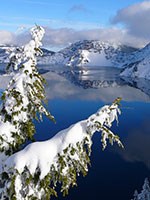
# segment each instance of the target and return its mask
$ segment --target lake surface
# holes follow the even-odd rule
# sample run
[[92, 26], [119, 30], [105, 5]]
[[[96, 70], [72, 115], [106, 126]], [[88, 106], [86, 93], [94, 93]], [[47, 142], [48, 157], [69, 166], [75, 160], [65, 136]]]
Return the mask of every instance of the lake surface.
[[[86, 118], [104, 105], [110, 103], [117, 97], [122, 97], [121, 109], [122, 113], [119, 117], [119, 126], [115, 122], [111, 130], [119, 135], [126, 149], [121, 149], [116, 145], [112, 146], [108, 145], [107, 150], [103, 151], [102, 150], [100, 133], [96, 133], [93, 138], [93, 143], [91, 159], [92, 166], [89, 169], [88, 175], [85, 177], [80, 176], [78, 179], [78, 186], [71, 189], [68, 196], [64, 197], [60, 194], [57, 200], [129, 200], [132, 198], [135, 189], [141, 190], [145, 177], [150, 177], [150, 116], [150, 86], [149, 81], [141, 80], [126, 80], [128, 79], [118, 77], [119, 69], [106, 67], [82, 69], [73, 69], [65, 67], [55, 66], [40, 66], [39, 68], [43, 75], [46, 79], [48, 84], [46, 88], [46, 92], [48, 100], [48, 108], [55, 117], [57, 122], [58, 123], [54, 124], [46, 119], [41, 123], [36, 123], [37, 131], [35, 138], [41, 141], [50, 138], [58, 132], [76, 122]], [[2, 91], [10, 78], [7, 77], [0, 76], [0, 88]]]

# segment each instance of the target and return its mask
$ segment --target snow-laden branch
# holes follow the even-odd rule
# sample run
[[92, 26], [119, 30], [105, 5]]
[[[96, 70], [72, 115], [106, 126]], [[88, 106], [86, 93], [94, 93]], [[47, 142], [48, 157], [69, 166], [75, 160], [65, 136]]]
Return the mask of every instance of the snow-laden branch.
[[[17, 199], [25, 199], [25, 200], [34, 198], [37, 199], [50, 199], [50, 195], [55, 195], [57, 194], [55, 190], [57, 183], [62, 183], [61, 190], [64, 195], [68, 193], [68, 189], [72, 186], [76, 185], [76, 180], [77, 176], [81, 173], [84, 175], [86, 175], [90, 161], [89, 157], [91, 152], [92, 138], [93, 134], [97, 131], [101, 132], [103, 148], [105, 148], [107, 143], [107, 138], [111, 143], [117, 142], [119, 146], [123, 146], [120, 141], [118, 136], [113, 134], [109, 129], [115, 119], [118, 120], [117, 113], [120, 113], [118, 106], [120, 98], [115, 100], [112, 105], [107, 105], [103, 107], [94, 114], [87, 119], [82, 121], [80, 121], [66, 129], [59, 132], [52, 138], [46, 141], [42, 142], [36, 142], [29, 145], [21, 151], [9, 157], [6, 161], [4, 165], [4, 171], [2, 176], [5, 180], [4, 175], [8, 178], [7, 179], [1, 192], [1, 200], [4, 196], [10, 196], [10, 200], [13, 196]], [[11, 187], [12, 179], [14, 180], [13, 183], [13, 187]]]
[[35, 131], [35, 128], [32, 120], [42, 118], [42, 114], [44, 114], [51, 119], [54, 120], [53, 116], [45, 109], [43, 102], [45, 99], [44, 87], [43, 86], [44, 80], [37, 70], [36, 65], [36, 55], [42, 53], [40, 49], [41, 44], [41, 40], [44, 34], [44, 29], [36, 25], [31, 31], [32, 39], [28, 44], [13, 51], [10, 55], [10, 64], [8, 68], [12, 66], [16, 73], [2, 96], [3, 103], [0, 110], [0, 192], [0, 200], [33, 200], [38, 199], [49, 200], [52, 195], [57, 195], [56, 191], [57, 183], [61, 184], [61, 190], [64, 195], [67, 194], [70, 187], [76, 185], [77, 176], [81, 173], [86, 176], [88, 170], [88, 166], [90, 163], [90, 157], [93, 134], [97, 131], [101, 132], [103, 149], [105, 149], [108, 139], [110, 143], [117, 142], [119, 146], [122, 146], [118, 136], [113, 134], [109, 129], [115, 119], [118, 120], [117, 115], [120, 111], [118, 106], [121, 99], [117, 98], [112, 105], [107, 105], [103, 107], [87, 119], [79, 122], [71, 126], [67, 129], [61, 131], [52, 138], [46, 141], [32, 143], [22, 150], [16, 153], [24, 142], [28, 139], [32, 139]]

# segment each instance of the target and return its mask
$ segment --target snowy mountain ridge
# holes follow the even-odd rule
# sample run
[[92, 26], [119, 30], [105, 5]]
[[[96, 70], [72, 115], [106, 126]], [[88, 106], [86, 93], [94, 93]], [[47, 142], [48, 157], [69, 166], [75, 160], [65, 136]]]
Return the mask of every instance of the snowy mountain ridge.
[[[54, 52], [43, 48], [43, 56], [37, 59], [39, 64], [50, 65], [65, 65], [73, 67], [78, 66], [82, 67], [95, 66], [106, 66], [118, 67], [123, 69], [121, 75], [122, 76], [134, 78], [138, 77], [139, 78], [143, 78], [150, 79], [150, 44], [147, 44], [144, 48], [138, 49], [125, 45], [106, 42], [95, 40], [85, 40], [79, 41], [74, 43], [67, 47], [57, 52]], [[14, 48], [15, 47], [4, 45], [5, 46], [0, 45], [0, 63], [7, 63], [9, 59], [8, 58], [8, 54], [4, 53], [10, 48]]]
[[138, 51], [133, 53], [133, 57], [130, 63], [127, 63], [129, 64], [125, 66], [125, 68], [120, 75], [123, 76], [133, 78], [131, 79], [140, 78], [149, 79], [150, 81], [150, 43], [147, 45], [142, 49], [138, 50]]
[[[111, 43], [107, 42], [103, 42], [96, 40], [82, 40], [84, 41], [79, 41], [74, 43], [67, 47], [57, 52], [54, 52], [43, 48], [43, 56], [38, 58], [38, 63], [41, 64], [54, 64], [77, 66], [89, 65], [90, 66], [103, 66], [114, 66], [118, 67], [126, 64], [127, 57], [129, 57], [129, 54], [135, 51], [136, 49], [134, 48], [119, 44]], [[7, 63], [8, 61], [8, 55], [4, 51], [10, 48], [15, 48], [12, 46], [0, 46], [0, 63]]]
[[[51, 64], [66, 65], [74, 67], [75, 66], [85, 67], [92, 66], [104, 66], [108, 67], [109, 66], [122, 68], [123, 69], [121, 74], [119, 75], [126, 77], [137, 78], [141, 78], [150, 79], [150, 43], [145, 46], [144, 48], [138, 49], [128, 46], [125, 45], [106, 42], [103, 42], [95, 40], [82, 40], [84, 41], [79, 41], [52, 55], [49, 59], [49, 60]], [[39, 62], [44, 63], [43, 57], [42, 59], [41, 57]]]
[[82, 40], [84, 41], [79, 41], [60, 51], [64, 56], [65, 60], [64, 64], [71, 66], [114, 66], [119, 67], [126, 63], [126, 57], [128, 56], [129, 52], [131, 52], [135, 51], [135, 49], [124, 45], [106, 42], [102, 42], [97, 40]]

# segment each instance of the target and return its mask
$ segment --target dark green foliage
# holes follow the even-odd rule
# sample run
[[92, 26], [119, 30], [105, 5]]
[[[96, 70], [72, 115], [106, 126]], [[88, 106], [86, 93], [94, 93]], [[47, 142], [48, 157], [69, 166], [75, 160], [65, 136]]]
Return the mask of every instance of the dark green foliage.
[[38, 191], [44, 190], [43, 196], [42, 196], [41, 200], [50, 200], [51, 196], [53, 196], [57, 197], [57, 194], [56, 189], [58, 184], [61, 185], [61, 191], [63, 194], [63, 196], [67, 195], [70, 187], [78, 186], [77, 185], [77, 178], [81, 172], [82, 173], [84, 177], [86, 175], [88, 170], [88, 166], [90, 165], [90, 158], [89, 158], [91, 150], [91, 144], [90, 146], [91, 141], [90, 138], [86, 138], [81, 142], [79, 142], [74, 146], [70, 144], [66, 149], [64, 149], [62, 153], [57, 155], [57, 161], [54, 167], [52, 164], [49, 172], [41, 181], [40, 178], [40, 168], [37, 168], [36, 172], [33, 177], [29, 171], [27, 167], [26, 166], [24, 170], [20, 175], [15, 169], [12, 174], [13, 175], [8, 175], [5, 171], [2, 175], [3, 179], [4, 179], [11, 183], [11, 184], [8, 191], [8, 196], [15, 200], [15, 194], [14, 187], [15, 181], [18, 175], [21, 179], [22, 183], [22, 187], [21, 191], [25, 191], [22, 194], [23, 198], [27, 198], [29, 200], [38, 200], [37, 195], [36, 197], [36, 192], [32, 195], [28, 196], [28, 190], [29, 186], [33, 188], [37, 188]]
[[6, 97], [6, 93], [4, 91], [1, 97], [1, 100], [4, 101]]
[[[23, 86], [25, 93], [24, 95], [28, 98], [28, 103], [26, 107], [24, 107], [24, 98], [16, 86], [15, 80], [15, 76], [10, 82], [8, 88], [3, 94], [1, 98], [3, 102], [3, 105], [0, 111], [0, 115], [5, 117], [4, 118], [4, 124], [5, 122], [9, 122], [12, 124], [16, 127], [18, 131], [16, 132], [12, 132], [12, 136], [14, 139], [12, 143], [8, 142], [5, 140], [3, 140], [3, 136], [0, 137], [0, 144], [5, 141], [6, 144], [7, 142], [7, 149], [0, 145], [0, 152], [4, 152], [8, 155], [10, 155], [18, 150], [22, 144], [28, 140], [34, 140], [33, 135], [34, 137], [35, 131], [35, 127], [33, 123], [33, 119], [40, 120], [42, 119], [42, 115], [46, 115], [49, 119], [55, 122], [55, 120], [53, 116], [46, 110], [45, 105], [46, 99], [45, 94], [45, 90], [43, 85], [46, 81], [45, 80], [38, 72], [36, 66], [33, 65], [31, 66], [32, 72], [26, 69], [25, 68], [23, 64], [19, 69], [17, 73], [17, 77], [22, 74], [24, 74], [26, 78], [22, 81]], [[13, 105], [11, 111], [9, 108], [9, 113], [7, 112], [7, 108], [5, 107], [9, 98], [13, 101]], [[27, 118], [26, 117], [24, 121], [22, 118], [22, 114], [24, 113], [25, 114]]]
[[[88, 149], [91, 149], [89, 144], [88, 146], [87, 142], [90, 139], [86, 138], [85, 138], [83, 142], [77, 143], [75, 147], [71, 145], [65, 149], [64, 149], [62, 154], [58, 154], [57, 167], [57, 168], [52, 165], [49, 175], [48, 175], [50, 183], [51, 188], [55, 189], [55, 188], [58, 182], [59, 183], [61, 184], [61, 192], [62, 192], [64, 196], [68, 194], [68, 191], [70, 187], [77, 186], [77, 176], [81, 173], [82, 173], [84, 177], [87, 173], [88, 169], [88, 165], [90, 165], [90, 157], [89, 159], [90, 153], [92, 151], [88, 151]], [[77, 160], [74, 156], [77, 156], [78, 158]], [[44, 182], [46, 181], [44, 180], [43, 180]], [[64, 171], [65, 169], [65, 173]]]
[[30, 120], [25, 123], [22, 122], [21, 125], [21, 130], [24, 135], [28, 137], [26, 138], [32, 140], [35, 133], [35, 127], [32, 121]]
[[11, 178], [10, 186], [8, 190], [8, 194], [10, 195], [7, 195], [11, 198], [9, 199], [16, 200], [15, 191], [15, 183], [16, 175], [13, 175]]
[[[23, 199], [34, 200], [39, 200], [39, 194], [43, 196], [40, 197], [41, 200], [50, 200], [51, 196], [57, 196], [56, 187], [60, 185], [63, 196], [67, 195], [70, 187], [73, 187], [77, 185], [77, 177], [81, 174], [86, 177], [90, 163], [91, 145], [92, 129], [93, 127], [102, 132], [102, 142], [105, 147], [105, 141], [103, 132], [107, 133], [111, 144], [115, 141], [119, 141], [119, 137], [115, 135], [99, 122], [93, 122], [92, 127], [87, 127], [86, 137], [81, 141], [74, 144], [70, 144], [61, 152], [55, 156], [49, 165], [49, 170], [45, 177], [40, 177], [43, 175], [39, 160], [36, 165], [36, 169], [32, 169], [30, 162], [25, 163], [20, 167], [25, 167], [21, 170], [17, 165], [19, 161], [19, 155], [16, 162], [15, 157], [10, 157], [14, 159], [14, 163], [12, 162], [12, 167], [8, 166], [2, 166], [3, 168], [8, 170], [8, 172], [3, 171], [3, 172], [0, 176], [0, 188], [1, 186], [0, 199], [3, 195], [3, 200], [19, 200]], [[8, 136], [2, 133], [0, 137], [0, 152], [4, 152], [7, 155], [11, 155], [19, 150], [22, 144], [28, 140], [32, 140], [35, 133], [35, 127], [33, 123], [34, 119], [41, 121], [43, 115], [47, 116], [50, 120], [55, 121], [54, 117], [46, 110], [45, 105], [46, 101], [44, 85], [46, 82], [44, 78], [39, 74], [35, 65], [36, 63], [34, 56], [42, 53], [39, 48], [34, 48], [39, 45], [37, 43], [33, 48], [29, 45], [31, 49], [29, 48], [33, 54], [30, 59], [23, 47], [16, 49], [19, 53], [21, 59], [17, 63], [17, 55], [12, 56], [8, 67], [18, 68], [17, 73], [10, 82], [7, 89], [3, 94], [1, 98], [3, 103], [0, 114], [1, 123], [7, 124], [11, 131], [9, 132]], [[113, 105], [118, 105], [122, 99], [118, 98], [114, 101]], [[34, 31], [33, 40], [37, 32]], [[110, 106], [110, 111], [115, 108]], [[33, 174], [29, 173], [31, 169]], [[42, 29], [37, 26], [38, 30]], [[16, 183], [17, 181], [17, 186], [15, 189]], [[35, 42], [37, 42], [37, 36]], [[16, 168], [18, 168], [18, 172]]]
[[[35, 128], [33, 121], [34, 119], [38, 120], [42, 120], [42, 115], [46, 115], [50, 120], [55, 121], [54, 117], [46, 110], [45, 105], [46, 101], [44, 85], [46, 82], [44, 78], [38, 73], [36, 66], [36, 55], [43, 54], [40, 48], [40, 42], [44, 33], [44, 31], [41, 27], [37, 26], [31, 32], [32, 38], [35, 42], [35, 44], [32, 43], [33, 46], [29, 45], [15, 49], [10, 56], [10, 62], [5, 70], [9, 73], [11, 68], [17, 72], [9, 83], [8, 87], [2, 95], [1, 100], [3, 101], [2, 105], [0, 109], [0, 117], [2, 128], [0, 136], [0, 152], [5, 154], [6, 157], [11, 155], [21, 149], [22, 144], [29, 140], [34, 140]], [[24, 198], [28, 193], [27, 186], [31, 184], [35, 186], [39, 184], [39, 176], [40, 174], [38, 170], [33, 178], [26, 167], [21, 175], [14, 169], [9, 168], [9, 175], [5, 172], [1, 173], [0, 185], [1, 189], [3, 189], [5, 194], [0, 193], [0, 199], [3, 194], [3, 199], [8, 200], [16, 200], [15, 182], [19, 176], [21, 179], [23, 190], [19, 191]], [[43, 200], [50, 198], [51, 194], [56, 195], [55, 191], [50, 186], [48, 189], [48, 178], [46, 182], [43, 183], [45, 188], [45, 195]], [[30, 194], [29, 198], [27, 195], [27, 198], [32, 200], [39, 199], [35, 196]], [[32, 56], [27, 55], [29, 50]], [[7, 133], [5, 132], [7, 127], [8, 131]], [[40, 32], [38, 36], [38, 31]], [[37, 38], [39, 41], [38, 43]]]
[[4, 171], [1, 175], [1, 177], [4, 181], [4, 178], [6, 181], [9, 177], [7, 173], [5, 172]]

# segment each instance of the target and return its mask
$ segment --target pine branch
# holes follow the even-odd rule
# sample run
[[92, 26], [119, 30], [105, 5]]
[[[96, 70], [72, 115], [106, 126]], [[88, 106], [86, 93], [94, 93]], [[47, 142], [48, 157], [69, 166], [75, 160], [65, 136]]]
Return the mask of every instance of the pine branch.
[[[59, 132], [52, 138], [46, 141], [42, 142], [36, 142], [27, 146], [26, 148], [19, 152], [11, 156], [5, 161], [4, 173], [8, 176], [4, 181], [5, 186], [2, 190], [1, 194], [7, 196], [13, 195], [17, 199], [49, 199], [53, 195], [57, 196], [56, 188], [58, 183], [61, 184], [61, 191], [63, 195], [67, 195], [70, 187], [77, 185], [77, 177], [82, 173], [84, 177], [87, 174], [90, 163], [90, 158], [92, 142], [92, 138], [95, 132], [98, 131], [102, 134], [102, 140], [103, 148], [105, 148], [107, 143], [108, 138], [110, 143], [117, 142], [122, 148], [122, 144], [118, 136], [113, 134], [106, 126], [107, 125], [111, 126], [114, 120], [117, 119], [117, 114], [119, 111], [118, 105], [115, 101], [111, 106], [107, 105], [103, 107], [94, 114], [87, 119], [82, 121], [80, 121], [66, 129]], [[11, 188], [9, 187], [12, 182], [12, 178], [14, 178], [14, 186]]]

